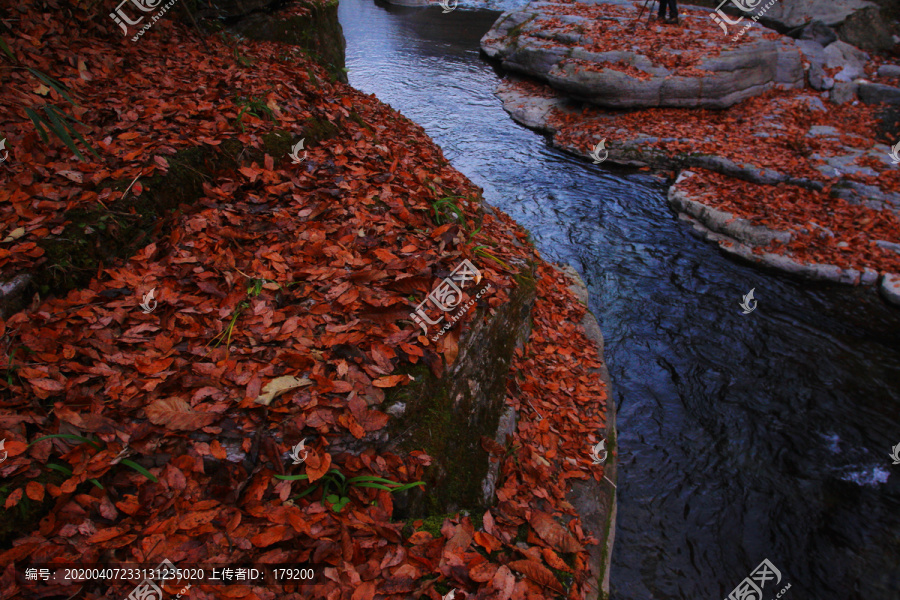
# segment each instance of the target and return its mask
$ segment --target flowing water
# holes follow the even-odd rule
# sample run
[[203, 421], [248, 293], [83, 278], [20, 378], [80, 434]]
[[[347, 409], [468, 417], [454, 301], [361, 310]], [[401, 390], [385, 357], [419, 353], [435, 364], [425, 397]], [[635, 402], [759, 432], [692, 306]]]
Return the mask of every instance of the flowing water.
[[[529, 229], [544, 259], [574, 264], [589, 286], [592, 310], [600, 321], [619, 411], [619, 509], [611, 576], [612, 599], [723, 599], [766, 557], [781, 573], [781, 583], [767, 582], [763, 599], [768, 600], [789, 582], [785, 600], [900, 599], [900, 465], [893, 466], [888, 452], [900, 439], [900, 311], [888, 309], [873, 291], [806, 284], [730, 261], [707, 243], [696, 239], [665, 205], [665, 185], [649, 175], [604, 169], [551, 148], [545, 137], [514, 124], [493, 94], [501, 73], [479, 55], [479, 39], [500, 13], [486, 10], [393, 7], [374, 0], [340, 0], [340, 17], [346, 39], [350, 84], [386, 102], [425, 128], [455, 167], [484, 189], [484, 197]], [[745, 316], [737, 304], [753, 287], [759, 308]]]

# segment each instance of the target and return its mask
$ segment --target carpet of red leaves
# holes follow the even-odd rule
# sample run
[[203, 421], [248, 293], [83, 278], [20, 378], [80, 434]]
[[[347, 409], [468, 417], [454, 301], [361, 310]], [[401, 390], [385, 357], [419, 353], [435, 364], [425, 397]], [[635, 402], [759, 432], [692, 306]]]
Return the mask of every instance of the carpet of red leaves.
[[844, 268], [869, 268], [886, 273], [900, 273], [900, 254], [876, 245], [875, 240], [900, 241], [900, 222], [891, 212], [875, 210], [859, 205], [854, 205], [825, 193], [788, 185], [758, 185], [697, 168], [696, 175], [679, 184], [691, 198], [750, 221], [754, 224], [792, 233], [791, 243], [785, 244], [774, 242], [767, 250], [797, 258], [808, 264], [832, 264]]
[[[553, 109], [550, 119], [556, 145], [587, 154], [600, 139], [627, 141], [643, 135], [657, 138], [643, 143], [672, 157], [684, 154], [705, 154], [725, 157], [740, 165], [779, 172], [795, 178], [821, 182], [825, 187], [822, 193], [792, 185], [761, 185], [694, 168], [702, 175], [686, 183], [692, 196], [711, 206], [774, 229], [791, 231], [795, 238], [789, 245], [774, 245], [765, 249], [809, 264], [824, 263], [847, 267], [868, 267], [883, 272], [898, 272], [900, 255], [875, 244], [878, 240], [900, 243], [900, 221], [893, 212], [852, 204], [830, 196], [830, 187], [845, 179], [873, 186], [887, 192], [900, 192], [900, 169], [863, 155], [851, 163], [870, 167], [877, 174], [845, 173], [831, 178], [814, 167], [826, 164], [822, 157], [846, 154], [846, 146], [866, 151], [878, 143], [890, 142], [878, 128], [878, 106], [825, 103], [827, 111], [810, 110], [807, 100], [810, 91], [773, 90], [721, 111], [694, 109], [652, 109], [618, 112], [585, 106], [579, 112]], [[513, 84], [523, 93], [546, 98], [563, 97], [550, 87], [530, 80]], [[811, 126], [832, 126], [839, 132], [837, 136], [808, 136]], [[831, 230], [835, 235], [822, 237], [809, 221]]]
[[[655, 3], [642, 12], [645, 2], [634, 0], [631, 4], [621, 5], [604, 4], [596, 5], [574, 2], [557, 2], [544, 4], [540, 10], [547, 17], [539, 17], [536, 22], [544, 36], [547, 32], [577, 34], [591, 41], [577, 46], [591, 52], [632, 52], [646, 56], [654, 64], [669, 69], [673, 76], [701, 76], [709, 73], [698, 68], [699, 64], [735, 46], [753, 43], [759, 39], [778, 40], [784, 38], [755, 24], [753, 35], [745, 35], [733, 42], [710, 19], [710, 10], [697, 7], [679, 6], [680, 24], [676, 26], [649, 19], [656, 14]], [[557, 17], [564, 15], [584, 17], [588, 20], [565, 24]], [[575, 47], [574, 43], [561, 45]]]
[[[258, 150], [274, 122], [244, 114], [241, 132], [234, 96], [263, 96], [282, 128], [290, 129], [311, 116], [338, 126], [340, 134], [311, 148], [301, 165], [271, 158], [208, 179], [198, 205], [186, 207], [169, 232], [126, 260], [101, 268], [87, 288], [37, 302], [0, 322], [4, 379], [0, 381], [0, 433], [9, 456], [2, 466], [5, 520], [29, 504], [46, 506], [46, 516], [0, 551], [0, 598], [38, 597], [21, 583], [23, 563], [160, 563], [299, 563], [310, 559], [321, 567], [322, 585], [302, 593], [298, 584], [192, 586], [189, 598], [306, 599], [440, 598], [435, 582], [458, 589], [456, 597], [498, 600], [582, 596], [589, 540], [565, 497], [568, 479], [603, 479], [586, 452], [605, 423], [605, 396], [596, 350], [577, 325], [584, 313], [561, 275], [537, 259], [524, 231], [503, 213], [482, 214], [476, 188], [449, 165], [422, 129], [367, 95], [330, 80], [317, 65], [277, 44], [244, 42], [239, 49], [253, 67], [236, 60], [234, 49], [216, 36], [202, 38], [168, 14], [136, 43], [125, 40], [110, 19], [77, 3], [64, 6], [51, 2], [19, 3], [15, 30], [4, 38], [21, 62], [61, 80], [79, 104], [72, 112], [101, 157], [78, 162], [57, 139], [42, 144], [22, 108], [48, 100], [64, 104], [22, 68], [5, 69], [0, 122], [11, 155], [1, 171], [0, 240], [21, 227], [25, 233], [0, 248], [3, 280], [41, 263], [38, 240], [61, 231], [71, 210], [117, 199], [109, 183], [166, 171], [167, 157], [179, 150], [236, 139]], [[506, 301], [516, 274], [473, 253], [480, 243], [505, 264], [537, 261], [538, 291], [530, 340], [516, 355], [506, 401], [521, 412], [510, 455], [503, 455], [497, 498], [477, 532], [468, 517], [447, 518], [438, 537], [420, 530], [405, 538], [402, 523], [391, 522], [392, 494], [371, 488], [352, 488], [350, 504], [338, 514], [310, 497], [289, 501], [306, 483], [273, 479], [285, 471], [284, 452], [306, 435], [318, 436], [301, 471], [314, 481], [336, 466], [347, 476], [377, 475], [401, 482], [418, 480], [431, 459], [426, 454], [330, 454], [329, 438], [361, 438], [386, 426], [389, 417], [378, 409], [386, 390], [409, 382], [397, 369], [422, 362], [438, 374], [456, 359], [464, 319], [434, 345], [409, 319], [410, 296], [422, 297], [464, 257], [476, 263], [493, 289], [466, 318], [488, 314]], [[467, 223], [483, 218], [479, 234], [469, 237], [458, 224], [435, 224], [430, 204], [443, 196], [461, 197]], [[307, 377], [309, 385], [286, 392], [266, 407], [253, 401], [279, 376]], [[86, 599], [125, 597], [134, 585], [118, 584], [106, 593], [91, 585], [65, 591]], [[95, 437], [100, 448], [63, 438], [27, 445], [41, 436], [60, 433]], [[141, 294], [152, 287], [157, 291], [158, 308], [147, 315], [138, 308]], [[73, 473], [59, 479], [48, 478], [50, 462], [68, 464]], [[575, 572], [567, 594], [551, 569]], [[120, 464], [125, 458], [145, 466], [158, 482]], [[226, 344], [212, 344], [232, 324]], [[47, 584], [46, 593], [60, 593], [60, 584]], [[559, 557], [572, 552], [574, 569]], [[237, 452], [245, 462], [226, 460]]]
[[[548, 125], [555, 130], [554, 144], [586, 155], [600, 139], [625, 142], [644, 136], [656, 138], [643, 143], [672, 157], [688, 154], [702, 154], [725, 157], [741, 166], [770, 170], [796, 178], [819, 182], [825, 186], [823, 193], [786, 185], [763, 186], [705, 171], [685, 184], [707, 204], [772, 228], [791, 231], [794, 236], [791, 244], [766, 248], [808, 263], [824, 262], [846, 267], [869, 267], [884, 272], [897, 272], [900, 256], [875, 244], [879, 240], [900, 243], [900, 221], [893, 212], [853, 205], [829, 196], [829, 190], [842, 179], [880, 188], [884, 192], [900, 192], [900, 169], [870, 156], [860, 156], [849, 164], [872, 168], [874, 175], [859, 173], [826, 174], [816, 168], [827, 164], [824, 158], [847, 154], [847, 147], [865, 152], [878, 143], [894, 144], [899, 133], [878, 122], [884, 108], [856, 103], [835, 105], [824, 99], [825, 111], [811, 109], [810, 101], [818, 98], [815, 91], [774, 89], [721, 111], [698, 109], [651, 109], [617, 112], [584, 105], [581, 111], [552, 110]], [[591, 5], [564, 0], [542, 5], [539, 22], [541, 39], [564, 33], [580, 42], [554, 40], [556, 44], [596, 52], [629, 51], [647, 56], [653, 64], [665, 66], [676, 76], [704, 75], [697, 65], [734, 46], [760, 40], [788, 39], [757, 24], [735, 42], [721, 33], [709, 18], [710, 9], [680, 7], [681, 25], [675, 26], [648, 20], [647, 11], [637, 20], [643, 3], [636, 1], [627, 5]], [[648, 76], [640, 70], [618, 62], [600, 63], [571, 59], [583, 70], [615, 69], [641, 80]], [[513, 83], [522, 93], [541, 98], [565, 98], [559, 92], [539, 82], [520, 80]], [[876, 54], [867, 66], [867, 75], [875, 81], [877, 67], [887, 59]], [[837, 129], [837, 136], [809, 135], [812, 126], [828, 126]], [[834, 236], [822, 236], [808, 221], [830, 228]], [[564, 23], [562, 16], [583, 17], [587, 19]]]

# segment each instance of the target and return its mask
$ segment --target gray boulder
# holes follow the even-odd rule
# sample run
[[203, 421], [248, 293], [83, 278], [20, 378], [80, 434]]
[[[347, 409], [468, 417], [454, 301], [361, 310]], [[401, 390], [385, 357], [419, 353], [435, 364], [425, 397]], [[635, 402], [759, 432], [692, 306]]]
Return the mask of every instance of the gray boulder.
[[837, 41], [824, 48], [825, 62], [825, 66], [829, 68], [839, 68], [842, 70], [833, 77], [836, 82], [851, 82], [865, 75], [864, 67], [869, 58], [868, 54], [851, 45], [841, 41]]
[[803, 40], [809, 40], [814, 41], [825, 47], [838, 40], [838, 37], [834, 30], [826, 25], [821, 20], [814, 20], [800, 29], [798, 39]]
[[859, 84], [855, 82], [851, 82], [835, 81], [833, 88], [831, 89], [829, 98], [832, 103], [837, 104], [842, 104], [856, 100]]
[[800, 27], [813, 20], [817, 20], [826, 25], [832, 27], [842, 24], [849, 17], [858, 11], [869, 8], [877, 8], [876, 4], [867, 0], [779, 0], [765, 14], [767, 19], [776, 23], [785, 30]]
[[[486, 55], [500, 60], [505, 69], [537, 78], [576, 99], [607, 108], [626, 109], [657, 107], [693, 107], [723, 109], [780, 85], [789, 88], [805, 88], [805, 79], [800, 52], [790, 37], [780, 41], [767, 40], [758, 28], [747, 32], [752, 41], [724, 50], [710, 48], [709, 57], [696, 66], [703, 74], [677, 75], [636, 51], [591, 52], [582, 47], [587, 41], [571, 31], [585, 18], [575, 15], [558, 14], [559, 5], [533, 2], [523, 10], [504, 13], [482, 39], [481, 45]], [[558, 26], [549, 25], [540, 12], [545, 6], [554, 8], [553, 16]], [[614, 0], [595, 0], [594, 4], [623, 4]], [[622, 70], [623, 64], [640, 71], [640, 75]], [[821, 64], [827, 61], [822, 50]], [[822, 81], [822, 90], [829, 84]], [[673, 47], [672, 54], [681, 51]], [[593, 64], [585, 69], [585, 62]]]
[[900, 66], [897, 65], [885, 64], [879, 67], [877, 73], [879, 77], [887, 78], [900, 79]]
[[807, 79], [809, 86], [816, 90], [822, 91], [831, 89], [834, 85], [834, 79], [827, 75], [825, 68], [826, 58], [823, 45], [813, 40], [797, 40], [796, 45], [801, 52], [804, 60], [808, 62], [810, 66], [807, 72]]
[[839, 38], [857, 47], [877, 51], [890, 51], [896, 44], [893, 33], [898, 31], [898, 24], [890, 21], [890, 14], [887, 10], [883, 10], [873, 7], [868, 7], [854, 13], [845, 20], [839, 29]]
[[867, 104], [874, 104], [885, 103], [895, 105], [900, 105], [900, 88], [881, 84], [866, 82], [859, 82], [858, 94], [861, 101]]
[[900, 305], [900, 275], [886, 273], [884, 275], [879, 289], [883, 297], [890, 303], [896, 305]]

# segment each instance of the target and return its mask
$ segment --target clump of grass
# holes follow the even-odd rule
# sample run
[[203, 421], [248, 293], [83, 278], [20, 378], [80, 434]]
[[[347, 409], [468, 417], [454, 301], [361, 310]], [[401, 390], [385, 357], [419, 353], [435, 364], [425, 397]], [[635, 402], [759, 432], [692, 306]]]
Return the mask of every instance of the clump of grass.
[[242, 134], [245, 130], [243, 123], [243, 118], [246, 113], [261, 119], [267, 118], [276, 124], [278, 123], [272, 108], [268, 106], [265, 97], [259, 96], [254, 96], [249, 98], [240, 98], [236, 99], [236, 104], [240, 109], [237, 118], [237, 122], [241, 129]]
[[[65, 439], [89, 444], [98, 450], [102, 449], [101, 443], [94, 439], [73, 434], [50, 434], [41, 437], [31, 442], [28, 446], [29, 447], [39, 442], [50, 439]], [[129, 459], [122, 459], [120, 463], [126, 465], [154, 482], [158, 482], [158, 479], [144, 467], [137, 463]], [[62, 465], [52, 463], [47, 465], [48, 468], [61, 472], [69, 476], [72, 476], [72, 470]], [[104, 489], [101, 483], [95, 479], [89, 479], [90, 482], [100, 489]]]
[[[350, 501], [349, 494], [350, 486], [379, 489], [393, 493], [405, 491], [417, 486], [424, 486], [424, 482], [420, 481], [404, 484], [376, 476], [360, 476], [348, 479], [338, 469], [331, 469], [316, 483], [291, 499], [301, 499], [322, 487], [323, 492], [322, 497], [323, 503], [327, 502], [331, 509], [338, 514]], [[310, 477], [305, 475], [276, 475], [275, 478], [290, 481], [304, 480]]]

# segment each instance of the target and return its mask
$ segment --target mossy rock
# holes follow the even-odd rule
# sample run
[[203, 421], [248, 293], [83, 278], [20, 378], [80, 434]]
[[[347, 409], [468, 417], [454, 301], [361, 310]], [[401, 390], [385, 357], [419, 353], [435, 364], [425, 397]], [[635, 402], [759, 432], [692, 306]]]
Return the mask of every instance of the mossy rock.
[[[140, 196], [130, 193], [113, 203], [68, 211], [65, 216], [69, 223], [60, 235], [46, 237], [38, 244], [44, 249], [46, 260], [33, 275], [32, 283], [42, 295], [48, 294], [63, 295], [72, 289], [83, 287], [95, 276], [102, 265], [109, 265], [117, 259], [131, 256], [140, 248], [159, 238], [162, 231], [172, 224], [179, 214], [177, 210], [180, 205], [192, 203], [203, 195], [203, 182], [219, 171], [238, 167], [237, 159], [244, 146], [235, 140], [229, 140], [215, 148], [204, 146], [183, 150], [168, 159], [169, 169], [167, 173], [151, 178], [140, 180], [143, 190]], [[123, 180], [113, 184], [112, 188], [125, 191], [132, 182]]]
[[[36, 293], [43, 297], [64, 295], [72, 290], [85, 287], [100, 270], [135, 254], [137, 250], [163, 237], [180, 216], [181, 207], [192, 205], [204, 195], [203, 185], [221, 173], [235, 170], [245, 164], [262, 163], [267, 154], [280, 161], [290, 150], [293, 136], [289, 132], [276, 130], [262, 136], [262, 148], [248, 148], [236, 139], [227, 140], [215, 147], [201, 146], [182, 150], [167, 158], [169, 165], [168, 171], [155, 177], [138, 179], [143, 189], [139, 196], [131, 192], [114, 202], [66, 211], [64, 216], [68, 223], [60, 234], [44, 238], [38, 244], [44, 251], [44, 260], [25, 276], [27, 280], [15, 294], [2, 297], [2, 314], [10, 314], [22, 309], [26, 301]], [[124, 191], [132, 185], [131, 179], [105, 184], [100, 187]]]
[[480, 443], [483, 436], [494, 439], [505, 404], [506, 384], [515, 348], [526, 339], [530, 328], [530, 314], [537, 291], [531, 265], [516, 277], [517, 287], [511, 291], [509, 300], [487, 318], [482, 308], [472, 317], [469, 328], [459, 342], [459, 355], [453, 365], [447, 366], [439, 379], [424, 364], [407, 370], [416, 379], [405, 387], [392, 390], [386, 398], [384, 409], [401, 402], [406, 406], [402, 416], [393, 420], [389, 428], [389, 436], [402, 451], [424, 450], [434, 461], [425, 471], [425, 487], [410, 491], [407, 509], [411, 517], [424, 517], [455, 512], [464, 509], [482, 513], [488, 502], [483, 485], [490, 466], [489, 456]]
[[281, 16], [277, 13], [258, 13], [247, 16], [232, 27], [235, 31], [251, 39], [284, 43], [302, 48], [310, 57], [327, 70], [331, 78], [347, 83], [345, 65], [345, 49], [346, 43], [338, 17], [338, 1], [321, 4], [310, 2], [301, 2], [290, 5], [303, 7], [310, 12], [304, 16]]

